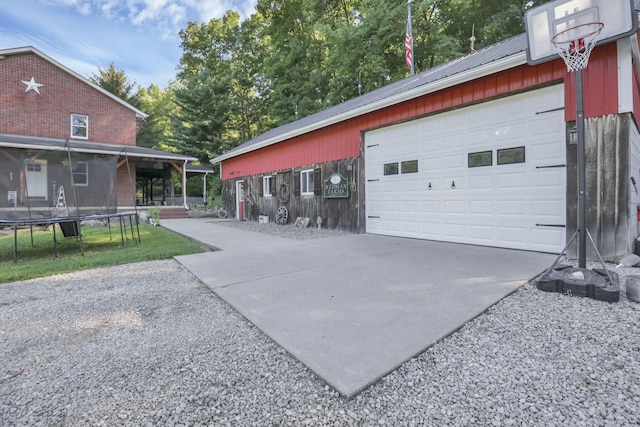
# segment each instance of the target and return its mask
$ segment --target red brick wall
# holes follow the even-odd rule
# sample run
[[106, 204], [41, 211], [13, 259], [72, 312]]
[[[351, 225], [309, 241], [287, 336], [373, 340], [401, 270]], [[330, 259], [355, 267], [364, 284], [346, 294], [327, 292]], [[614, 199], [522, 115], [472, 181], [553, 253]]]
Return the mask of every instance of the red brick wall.
[[[71, 74], [33, 53], [7, 55], [0, 61], [0, 133], [56, 138], [61, 139], [71, 138], [70, 131], [70, 118], [72, 113], [87, 115], [89, 119], [88, 141], [128, 145], [136, 145], [136, 117], [135, 112], [102, 93]], [[22, 81], [30, 81], [32, 77], [43, 86], [39, 87], [40, 95], [32, 90], [25, 92], [26, 86]]]
[[127, 168], [127, 163], [123, 162], [117, 169], [117, 182], [118, 180], [117, 189], [117, 202], [119, 208], [125, 207], [131, 207], [135, 205], [136, 177], [136, 165], [129, 162], [130, 174]]

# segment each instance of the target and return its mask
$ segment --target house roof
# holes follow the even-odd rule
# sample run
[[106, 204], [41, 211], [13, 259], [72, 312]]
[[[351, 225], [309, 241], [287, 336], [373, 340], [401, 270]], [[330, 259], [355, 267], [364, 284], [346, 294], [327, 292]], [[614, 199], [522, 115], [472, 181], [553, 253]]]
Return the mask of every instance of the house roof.
[[439, 65], [427, 70], [311, 115], [273, 129], [254, 138], [215, 158], [210, 162], [217, 163], [301, 135], [371, 112], [395, 105], [420, 96], [431, 93], [491, 74], [528, 63], [526, 56], [527, 42], [526, 37], [524, 33], [480, 50]]
[[117, 155], [150, 160], [166, 160], [189, 161], [196, 161], [194, 157], [141, 147], [135, 146], [111, 144], [96, 142], [48, 138], [28, 136], [5, 134], [0, 134], [0, 147], [8, 148], [25, 149], [52, 151], [67, 151], [68, 149], [75, 152], [108, 155]]
[[65, 66], [31, 46], [22, 47], [5, 49], [0, 49], [0, 56], [19, 54], [32, 53], [37, 55], [78, 79], [98, 91], [131, 110], [135, 112], [137, 117], [143, 119], [147, 119], [148, 115], [98, 85], [95, 84], [86, 78]]

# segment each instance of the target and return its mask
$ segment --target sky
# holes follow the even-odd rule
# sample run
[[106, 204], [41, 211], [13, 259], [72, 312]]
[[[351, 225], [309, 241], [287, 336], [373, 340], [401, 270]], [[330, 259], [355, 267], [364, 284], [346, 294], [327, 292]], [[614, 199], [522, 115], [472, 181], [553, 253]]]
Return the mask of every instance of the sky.
[[178, 33], [191, 21], [200, 23], [207, 22], [212, 18], [220, 18], [230, 9], [238, 11], [243, 19], [249, 16], [255, 11], [256, 0], [0, 0], [0, 49], [32, 46], [85, 78], [98, 73], [98, 67], [105, 69], [113, 62], [117, 69], [123, 70], [130, 80], [144, 87], [154, 84], [163, 89], [175, 77], [182, 52]]

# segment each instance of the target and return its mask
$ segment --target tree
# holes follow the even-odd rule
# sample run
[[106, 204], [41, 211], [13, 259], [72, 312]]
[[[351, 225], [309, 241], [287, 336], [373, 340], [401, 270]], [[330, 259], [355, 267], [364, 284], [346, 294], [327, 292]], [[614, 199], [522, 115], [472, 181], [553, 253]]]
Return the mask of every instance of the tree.
[[175, 102], [174, 87], [170, 85], [167, 89], [162, 90], [157, 86], [152, 84], [147, 88], [140, 88], [138, 93], [140, 101], [140, 107], [148, 116], [144, 124], [139, 131], [137, 137], [137, 145], [149, 148], [163, 150], [172, 150], [171, 142], [173, 139], [171, 124], [171, 118], [177, 114], [177, 106]]
[[316, 15], [319, 0], [284, 0], [278, 1], [258, 0], [257, 11], [266, 20], [260, 37], [269, 42], [269, 53], [264, 62], [264, 73], [271, 91], [270, 112], [278, 124], [289, 122], [324, 109], [329, 105], [326, 101], [327, 73], [323, 66], [327, 53], [326, 33], [322, 31], [321, 18]]
[[140, 108], [140, 96], [138, 92], [139, 87], [135, 81], [131, 81], [127, 76], [124, 70], [117, 69], [113, 61], [107, 69], [105, 69], [98, 67], [98, 73], [92, 74], [89, 78], [90, 81], [98, 85], [109, 92], [128, 103], [136, 108]]
[[444, 33], [458, 40], [461, 48], [460, 54], [465, 54], [469, 52], [469, 39], [475, 27], [476, 48], [481, 48], [524, 32], [523, 16], [526, 9], [544, 3], [549, 0], [434, 0], [434, 4], [443, 16]]
[[[269, 104], [271, 92], [263, 73], [263, 65], [267, 52], [265, 40], [259, 36], [264, 23], [258, 13], [240, 24], [238, 12], [229, 11], [220, 19], [213, 19], [203, 24], [190, 23], [186, 29], [180, 32], [184, 52], [179, 66], [178, 81], [182, 87], [177, 93], [180, 119], [174, 122], [178, 130], [175, 136], [187, 137], [202, 136], [205, 132], [195, 132], [195, 128], [199, 126], [211, 127], [207, 131], [210, 136], [214, 130], [218, 142], [209, 145], [209, 156], [215, 156], [269, 129], [273, 124], [266, 109]], [[187, 92], [193, 88], [210, 93], [210, 98], [192, 95]], [[217, 117], [206, 117], [213, 111]], [[203, 142], [194, 141], [197, 145]]]
[[178, 108], [178, 112], [172, 119], [173, 140], [169, 144], [180, 153], [196, 157], [202, 164], [208, 164], [211, 159], [229, 148], [228, 144], [222, 138], [226, 120], [231, 112], [226, 100], [229, 91], [228, 76], [224, 74], [214, 74], [210, 69], [204, 69], [199, 73], [191, 76], [185, 81], [183, 86], [177, 88], [175, 92], [175, 102]]
[[[201, 24], [191, 23], [181, 32], [183, 55], [180, 61], [175, 100], [178, 107], [173, 122], [173, 148], [198, 157], [203, 162], [278, 125], [301, 118], [407, 77], [410, 72], [404, 61], [404, 39], [407, 15], [407, 2], [376, 0], [257, 0], [256, 13], [241, 23], [237, 12], [229, 11], [221, 18]], [[525, 10], [545, 0], [422, 0], [412, 3], [415, 69], [419, 72], [469, 53], [471, 31], [475, 26], [476, 49], [523, 32], [522, 19]]]

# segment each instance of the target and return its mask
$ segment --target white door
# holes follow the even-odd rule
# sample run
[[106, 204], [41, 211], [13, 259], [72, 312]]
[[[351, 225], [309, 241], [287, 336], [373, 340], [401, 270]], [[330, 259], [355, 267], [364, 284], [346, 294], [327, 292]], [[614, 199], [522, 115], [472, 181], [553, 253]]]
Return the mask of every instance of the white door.
[[557, 85], [369, 132], [365, 133], [366, 213], [366, 226], [369, 233], [549, 252], [561, 251], [565, 243], [566, 191], [566, 170], [564, 106], [563, 85]]
[[27, 189], [27, 195], [31, 198], [44, 198], [46, 201], [48, 194], [47, 171], [47, 161], [38, 159], [39, 160], [30, 160], [25, 163], [25, 174]]
[[236, 211], [237, 213], [236, 218], [241, 221], [244, 221], [245, 217], [244, 216], [244, 209], [245, 205], [244, 196], [244, 181], [236, 181]]

